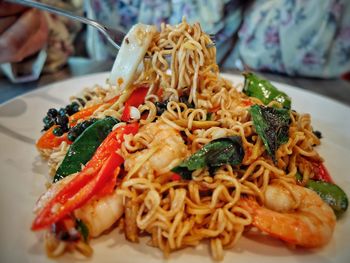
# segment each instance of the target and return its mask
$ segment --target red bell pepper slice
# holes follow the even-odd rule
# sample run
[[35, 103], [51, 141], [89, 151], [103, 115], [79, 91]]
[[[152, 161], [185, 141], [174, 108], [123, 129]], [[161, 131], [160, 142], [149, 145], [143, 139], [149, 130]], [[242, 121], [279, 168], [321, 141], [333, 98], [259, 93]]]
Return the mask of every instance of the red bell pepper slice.
[[102, 189], [98, 191], [96, 195], [99, 197], [101, 197], [112, 194], [116, 186], [117, 180], [118, 175], [119, 175], [121, 170], [120, 167], [117, 167], [114, 172], [113, 175], [114, 176], [111, 176], [109, 180]]
[[325, 181], [323, 182], [333, 183], [334, 185], [334, 182], [331, 177], [328, 171], [322, 162], [318, 162], [320, 163], [313, 163], [314, 175], [315, 173], [315, 175], [313, 179], [318, 180]]
[[146, 96], [149, 88], [145, 86], [141, 86], [134, 90], [130, 96], [125, 103], [126, 105], [127, 103], [130, 107], [131, 106], [137, 107], [144, 102]]
[[241, 101], [241, 104], [246, 107], [253, 105], [253, 102], [249, 99], [245, 99]]
[[101, 144], [97, 149], [90, 161], [88, 162], [84, 168], [85, 169], [91, 168], [98, 169], [104, 161], [110, 154], [111, 152], [115, 152], [116, 150], [120, 148], [121, 144], [124, 141], [123, 136], [127, 134], [136, 134], [138, 130], [138, 123], [131, 123], [133, 124], [128, 124], [124, 126], [121, 126], [110, 132], [103, 142]]
[[133, 91], [129, 98], [126, 101], [124, 105], [124, 109], [121, 118], [122, 121], [129, 121], [131, 117], [130, 114], [131, 110], [131, 106], [136, 107], [136, 108], [143, 103], [147, 94], [149, 88], [145, 86], [141, 86]]
[[171, 179], [173, 180], [171, 181], [180, 181], [182, 179], [181, 175], [180, 175], [176, 173], [172, 173]]
[[121, 121], [127, 122], [128, 121], [131, 119], [131, 106], [127, 104], [125, 104], [123, 112], [121, 117]]
[[124, 161], [122, 157], [116, 153], [112, 153], [100, 170], [97, 175], [92, 178], [89, 182], [76, 191], [71, 191], [74, 189], [67, 189], [69, 184], [60, 191], [48, 204], [39, 214], [34, 221], [32, 225], [32, 230], [38, 230], [47, 227], [65, 217], [69, 213], [78, 208], [88, 201], [92, 197], [100, 190], [101, 190], [107, 181], [112, 177], [114, 172]]
[[[125, 139], [122, 137], [126, 134], [135, 134], [138, 130], [138, 123], [134, 123], [118, 127], [110, 133], [98, 148], [90, 161], [86, 165], [80, 173], [79, 173], [52, 198], [40, 212], [32, 224], [32, 230], [38, 230], [46, 227], [58, 221], [77, 208], [84, 204], [93, 196], [97, 194], [104, 194], [114, 188], [116, 179], [116, 169], [118, 169], [117, 174], [119, 171], [119, 167], [123, 162], [123, 158], [114, 152], [120, 148], [121, 143]], [[108, 184], [112, 184], [113, 186], [108, 187]]]

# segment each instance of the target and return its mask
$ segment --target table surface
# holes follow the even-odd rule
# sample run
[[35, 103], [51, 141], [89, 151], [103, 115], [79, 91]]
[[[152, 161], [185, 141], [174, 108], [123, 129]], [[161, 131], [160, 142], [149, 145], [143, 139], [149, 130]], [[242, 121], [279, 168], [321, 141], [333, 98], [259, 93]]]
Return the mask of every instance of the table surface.
[[[55, 82], [78, 76], [100, 72], [109, 71], [112, 65], [112, 62], [95, 62], [93, 63], [89, 63], [89, 67], [82, 65], [82, 67], [71, 70], [67, 67], [55, 73], [41, 76], [39, 80], [27, 83], [23, 83], [15, 84], [0, 76], [0, 103], [3, 103], [15, 97], [36, 89], [39, 87]], [[304, 90], [308, 90], [313, 92], [333, 99], [339, 102], [350, 106], [350, 82], [340, 79], [332, 79], [328, 80], [311, 78], [293, 77], [268, 73], [258, 73], [270, 80], [288, 84]], [[237, 71], [233, 70], [223, 71], [228, 73], [241, 74]], [[92, 68], [91, 65], [95, 65]], [[87, 71], [86, 68], [90, 68]]]

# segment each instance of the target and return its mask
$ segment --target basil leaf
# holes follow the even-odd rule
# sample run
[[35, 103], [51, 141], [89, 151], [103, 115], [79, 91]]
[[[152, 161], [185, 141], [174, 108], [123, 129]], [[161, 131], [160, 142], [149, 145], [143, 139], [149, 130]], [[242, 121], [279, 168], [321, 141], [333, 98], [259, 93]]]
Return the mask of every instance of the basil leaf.
[[54, 183], [60, 180], [69, 175], [81, 171], [81, 164], [86, 164], [92, 157], [96, 150], [103, 141], [111, 131], [114, 125], [118, 123], [118, 121], [112, 117], [106, 117], [106, 118], [99, 120], [95, 122], [84, 131], [70, 146], [67, 153], [64, 158], [61, 164], [58, 168], [54, 177]]
[[227, 137], [216, 139], [210, 142], [192, 155], [186, 160], [179, 165], [172, 169], [172, 171], [180, 175], [184, 179], [191, 179], [192, 175], [192, 172], [198, 169], [206, 167], [210, 169], [214, 169], [226, 164], [237, 165], [241, 164], [244, 157], [244, 150], [242, 145], [241, 136], [230, 136], [232, 137]]
[[275, 154], [279, 146], [287, 142], [289, 138], [289, 125], [291, 120], [289, 110], [285, 109], [280, 109], [272, 107], [268, 107], [256, 105], [252, 105], [250, 109], [250, 113], [252, 117], [254, 127], [257, 133], [263, 141], [264, 144], [267, 151], [274, 161], [276, 161]]

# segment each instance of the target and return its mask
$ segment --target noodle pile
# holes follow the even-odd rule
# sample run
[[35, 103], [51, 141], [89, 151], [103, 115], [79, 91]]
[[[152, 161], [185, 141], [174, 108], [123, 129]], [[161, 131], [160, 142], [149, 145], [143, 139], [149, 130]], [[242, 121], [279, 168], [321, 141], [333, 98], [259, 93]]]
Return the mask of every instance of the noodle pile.
[[[136, 135], [127, 135], [119, 153], [125, 158], [125, 171], [117, 190], [125, 199], [125, 212], [119, 223], [126, 233], [126, 238], [137, 243], [138, 236], [146, 234], [150, 236], [150, 245], [160, 248], [167, 255], [172, 251], [199, 244], [203, 240], [209, 240], [212, 257], [216, 260], [223, 260], [224, 250], [234, 246], [252, 221], [251, 215], [238, 204], [242, 197], [249, 197], [264, 205], [264, 191], [270, 183], [279, 183], [289, 190], [288, 186], [296, 184], [295, 175], [297, 171], [303, 172], [303, 183], [314, 176], [309, 160], [323, 161], [313, 147], [321, 143], [312, 131], [310, 115], [300, 115], [292, 110], [288, 142], [277, 149], [275, 162], [268, 155], [261, 139], [256, 133], [249, 111], [249, 106], [253, 104], [263, 104], [257, 99], [251, 98], [240, 92], [228, 81], [220, 77], [216, 59], [215, 47], [210, 46], [211, 40], [201, 29], [199, 24], [189, 25], [184, 21], [176, 26], [162, 25], [161, 30], [155, 35], [143, 61], [143, 70], [135, 77], [134, 86], [150, 86], [145, 103], [138, 108], [143, 118], [139, 120], [140, 128]], [[192, 180], [174, 180], [172, 168], [214, 139], [233, 135], [241, 136], [245, 154], [241, 166], [225, 165], [216, 170], [214, 174], [206, 168], [196, 170], [192, 175]], [[114, 105], [107, 107], [100, 107], [92, 117], [112, 116], [119, 119], [123, 110], [123, 105]], [[67, 145], [62, 145], [49, 155], [54, 171], [67, 150]], [[93, 104], [107, 99], [117, 92], [111, 88], [106, 91], [95, 89], [95, 97], [88, 103]], [[165, 112], [158, 116], [156, 103], [168, 101]], [[170, 163], [159, 168], [163, 160], [168, 158], [172, 159]], [[278, 103], [273, 102], [274, 106], [281, 107]], [[158, 159], [152, 162], [153, 157]]]

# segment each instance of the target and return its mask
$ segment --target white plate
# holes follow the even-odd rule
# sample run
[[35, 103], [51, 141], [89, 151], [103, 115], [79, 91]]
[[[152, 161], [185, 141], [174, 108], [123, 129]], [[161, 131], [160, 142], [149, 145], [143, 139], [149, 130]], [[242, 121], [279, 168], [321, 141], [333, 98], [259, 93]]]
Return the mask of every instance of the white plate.
[[[39, 235], [30, 231], [30, 225], [33, 218], [32, 208], [37, 198], [44, 190], [45, 177], [48, 171], [46, 163], [41, 160], [35, 148], [35, 142], [40, 135], [40, 131], [42, 127], [42, 119], [48, 109], [52, 107], [61, 107], [67, 104], [70, 96], [78, 93], [82, 88], [104, 83], [108, 74], [104, 73], [72, 79], [53, 84], [12, 100], [0, 106], [0, 159], [1, 163], [0, 188], [0, 262], [45, 262], [50, 261], [45, 255], [42, 241]], [[329, 99], [287, 85], [275, 83], [278, 87], [288, 93], [293, 99], [293, 108], [300, 112], [311, 113], [314, 128], [321, 131], [323, 136], [322, 145], [319, 149], [326, 161], [326, 165], [336, 181], [346, 192], [350, 197], [350, 178], [349, 167], [350, 145], [350, 108]], [[233, 249], [225, 251], [225, 258], [223, 262], [276, 262], [280, 263], [303, 262], [350, 262], [349, 246], [350, 242], [349, 212], [338, 222], [332, 241], [324, 248], [315, 250], [289, 249], [282, 242], [269, 238], [263, 238], [243, 237]], [[159, 250], [146, 245], [144, 240], [139, 244], [135, 244], [125, 241], [124, 236], [114, 231], [109, 234], [93, 241], [94, 255], [88, 262], [157, 262], [164, 261], [162, 254]], [[209, 254], [208, 244], [203, 244], [196, 248], [190, 248], [171, 254], [167, 262], [213, 262]], [[71, 262], [74, 256], [68, 254], [57, 261], [61, 262]], [[242, 82], [242, 78], [237, 76], [225, 75], [235, 83]]]

